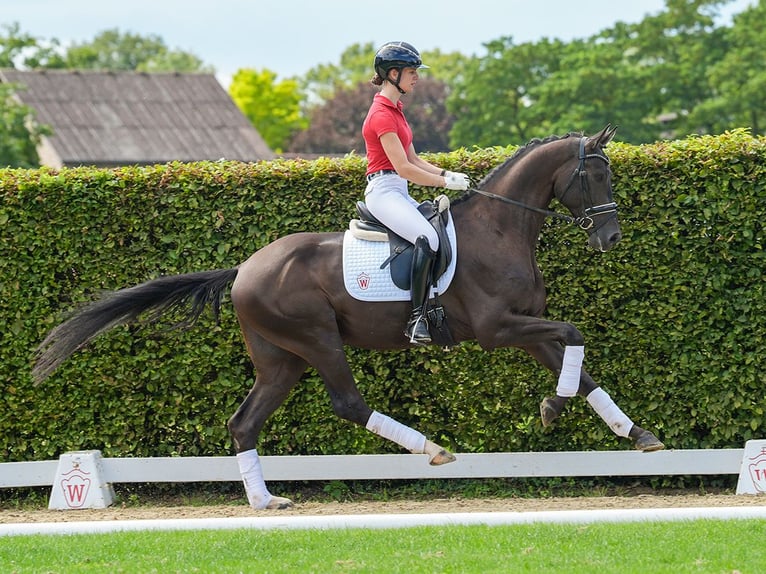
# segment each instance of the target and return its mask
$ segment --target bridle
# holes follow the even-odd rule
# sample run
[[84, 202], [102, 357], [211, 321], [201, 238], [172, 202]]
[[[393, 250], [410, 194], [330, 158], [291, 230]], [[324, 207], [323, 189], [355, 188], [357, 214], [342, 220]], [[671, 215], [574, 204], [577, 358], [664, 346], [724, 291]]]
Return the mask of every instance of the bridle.
[[513, 205], [576, 225], [590, 233], [597, 231], [603, 223], [594, 229], [594, 217], [605, 215], [617, 212], [617, 204], [613, 201], [599, 205], [592, 205], [585, 167], [586, 159], [600, 159], [609, 165], [610, 161], [605, 155], [594, 153], [586, 155], [585, 150], [586, 137], [581, 137], [579, 144], [579, 163], [572, 174], [559, 201], [562, 202], [576, 180], [579, 176], [580, 188], [584, 206], [590, 204], [591, 206], [584, 209], [582, 217], [574, 217], [549, 210], [527, 205], [522, 202], [476, 188], [469, 188], [472, 192]]

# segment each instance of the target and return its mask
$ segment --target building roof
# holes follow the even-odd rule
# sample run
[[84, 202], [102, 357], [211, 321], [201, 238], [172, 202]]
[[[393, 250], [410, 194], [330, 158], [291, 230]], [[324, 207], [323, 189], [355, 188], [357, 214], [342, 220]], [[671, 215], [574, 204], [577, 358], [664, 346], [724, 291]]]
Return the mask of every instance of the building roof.
[[17, 97], [36, 112], [35, 121], [51, 127], [53, 133], [46, 138], [40, 150], [41, 163], [55, 167], [85, 165], [107, 166], [164, 163], [170, 161], [234, 160], [253, 161], [273, 158], [274, 154], [212, 74], [113, 72], [57, 70], [23, 71], [3, 68], [0, 72], [0, 81], [26, 86], [17, 91]]

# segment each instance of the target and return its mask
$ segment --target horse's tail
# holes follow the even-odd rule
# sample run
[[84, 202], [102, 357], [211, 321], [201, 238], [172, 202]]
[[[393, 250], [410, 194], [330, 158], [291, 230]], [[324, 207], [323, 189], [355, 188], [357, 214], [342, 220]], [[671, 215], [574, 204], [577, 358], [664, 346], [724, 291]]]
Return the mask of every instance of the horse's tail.
[[192, 326], [207, 306], [211, 305], [214, 315], [218, 317], [224, 290], [234, 281], [239, 271], [235, 268], [162, 277], [131, 287], [107, 293], [93, 302], [74, 312], [72, 316], [52, 330], [38, 347], [32, 374], [38, 384], [44, 380], [70, 356], [100, 334], [114, 327], [131, 322], [144, 312], [153, 311], [149, 321], [154, 321], [166, 312], [184, 311], [184, 318], [178, 326]]

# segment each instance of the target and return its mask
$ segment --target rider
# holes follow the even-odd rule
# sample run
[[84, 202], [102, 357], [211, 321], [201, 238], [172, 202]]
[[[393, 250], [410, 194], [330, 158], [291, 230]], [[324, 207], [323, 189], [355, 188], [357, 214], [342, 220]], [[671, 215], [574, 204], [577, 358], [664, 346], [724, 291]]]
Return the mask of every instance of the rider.
[[373, 85], [382, 86], [379, 92], [375, 95], [362, 128], [368, 163], [366, 177], [365, 203], [372, 214], [394, 232], [414, 244], [411, 277], [412, 311], [405, 332], [411, 344], [426, 344], [431, 342], [426, 315], [431, 280], [430, 276], [439, 242], [436, 231], [417, 209], [418, 203], [408, 194], [408, 181], [418, 185], [442, 187], [452, 190], [466, 190], [470, 184], [468, 176], [461, 173], [453, 173], [435, 166], [419, 157], [413, 146], [411, 129], [402, 111], [403, 107], [400, 97], [413, 91], [418, 80], [418, 69], [429, 67], [422, 63], [419, 52], [407, 42], [389, 42], [381, 47], [375, 55]]

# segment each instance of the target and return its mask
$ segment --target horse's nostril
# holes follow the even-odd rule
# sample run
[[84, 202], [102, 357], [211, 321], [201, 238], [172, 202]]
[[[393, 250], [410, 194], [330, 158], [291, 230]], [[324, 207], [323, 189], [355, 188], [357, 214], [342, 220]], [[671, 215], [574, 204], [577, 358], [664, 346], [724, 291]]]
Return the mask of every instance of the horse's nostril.
[[620, 232], [615, 232], [609, 239], [609, 243], [610, 245], [614, 245], [618, 243], [621, 239], [622, 237]]

